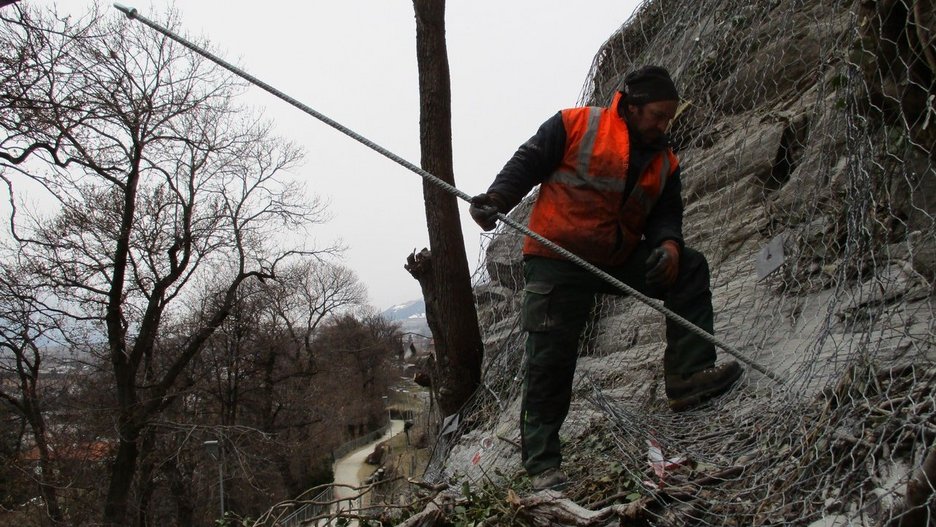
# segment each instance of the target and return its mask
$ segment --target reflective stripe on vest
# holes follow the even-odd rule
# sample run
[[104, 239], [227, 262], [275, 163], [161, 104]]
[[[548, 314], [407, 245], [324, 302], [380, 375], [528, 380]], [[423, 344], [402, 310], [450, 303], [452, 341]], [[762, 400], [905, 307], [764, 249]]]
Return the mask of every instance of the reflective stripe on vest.
[[[549, 180], [576, 188], [591, 188], [605, 192], [625, 192], [627, 184], [627, 179], [621, 179], [582, 177], [581, 174], [587, 174], [590, 167], [590, 162], [598, 126], [597, 119], [594, 118], [596, 108], [591, 108], [589, 119], [589, 127], [583, 139], [579, 154], [579, 171], [565, 170], [559, 170], [553, 173]], [[641, 186], [635, 184], [631, 197], [639, 202], [648, 215], [655, 202], [648, 199]], [[659, 177], [661, 195], [671, 173], [671, 165], [669, 155], [664, 151]]]
[[[640, 203], [644, 209], [645, 215], [649, 215], [656, 201], [648, 198], [639, 184], [635, 186], [630, 197]], [[660, 187], [658, 196], [662, 194], [670, 175], [670, 168], [671, 168], [669, 155], [664, 151], [659, 177], [660, 181]]]
[[590, 164], [592, 158], [602, 112], [602, 108], [590, 107], [589, 110], [586, 131], [579, 147], [578, 158], [578, 173], [586, 175], [589, 174]]

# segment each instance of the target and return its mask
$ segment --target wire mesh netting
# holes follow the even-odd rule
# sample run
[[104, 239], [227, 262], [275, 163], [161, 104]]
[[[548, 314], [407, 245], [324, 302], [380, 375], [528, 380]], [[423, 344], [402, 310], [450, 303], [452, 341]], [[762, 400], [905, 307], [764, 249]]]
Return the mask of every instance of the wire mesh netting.
[[[601, 296], [581, 340], [572, 411], [562, 430], [564, 467], [576, 483], [566, 494], [580, 504], [593, 507], [617, 501], [639, 503], [646, 520], [655, 525], [861, 525], [934, 523], [932, 485], [924, 478], [907, 497], [907, 484], [922, 467], [935, 436], [933, 282], [936, 275], [936, 205], [934, 91], [936, 15], [929, 2], [902, 0], [870, 2], [767, 0], [669, 0], [645, 2], [597, 54], [581, 98], [582, 104], [607, 105], [627, 72], [649, 62], [671, 70], [685, 102], [671, 129], [683, 169], [686, 243], [706, 255], [711, 265], [717, 336], [785, 380], [782, 385], [748, 369], [739, 388], [696, 410], [675, 415], [667, 407], [662, 388], [663, 316], [629, 297]], [[484, 383], [456, 425], [442, 431], [426, 476], [430, 480], [502, 481], [519, 471], [519, 410], [525, 336], [518, 323], [523, 284], [520, 234], [501, 229], [488, 239], [475, 286], [486, 349]], [[531, 195], [510, 216], [523, 221], [535, 198]], [[775, 271], [759, 279], [758, 267], [766, 264]]]

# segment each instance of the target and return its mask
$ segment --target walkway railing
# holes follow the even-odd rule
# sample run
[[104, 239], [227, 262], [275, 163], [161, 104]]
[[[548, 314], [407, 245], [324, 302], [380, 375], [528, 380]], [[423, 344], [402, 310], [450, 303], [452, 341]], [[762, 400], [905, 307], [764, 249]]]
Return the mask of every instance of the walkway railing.
[[345, 443], [333, 450], [333, 460], [335, 461], [343, 457], [348, 453], [364, 445], [376, 440], [385, 434], [391, 428], [391, 424], [389, 421], [386, 425], [365, 435]]
[[331, 503], [334, 499], [334, 492], [333, 487], [329, 487], [311, 499], [312, 502], [304, 505], [278, 522], [281, 527], [297, 527], [308, 521], [321, 515], [330, 509]]
[[[316, 496], [312, 500], [278, 522], [281, 527], [297, 527], [321, 515], [329, 509], [334, 498], [334, 487], [329, 487]], [[336, 461], [347, 454], [367, 444], [375, 441], [384, 435], [392, 427], [392, 422], [388, 422], [386, 425], [361, 437], [356, 438], [341, 445], [332, 451], [333, 460]]]

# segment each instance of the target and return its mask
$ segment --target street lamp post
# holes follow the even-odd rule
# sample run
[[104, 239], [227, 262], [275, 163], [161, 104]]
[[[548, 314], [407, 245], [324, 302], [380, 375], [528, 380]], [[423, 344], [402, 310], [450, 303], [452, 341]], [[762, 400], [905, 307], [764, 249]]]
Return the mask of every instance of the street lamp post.
[[224, 521], [225, 510], [224, 499], [224, 475], [223, 450], [218, 440], [206, 440], [203, 444], [211, 456], [218, 460], [219, 466], [219, 479], [220, 501], [221, 520]]
[[384, 402], [385, 408], [387, 409], [388, 421], [388, 425], [390, 425], [392, 421], [391, 414], [389, 406], [389, 397], [385, 395], [386, 396], [382, 396], [382, 398]]

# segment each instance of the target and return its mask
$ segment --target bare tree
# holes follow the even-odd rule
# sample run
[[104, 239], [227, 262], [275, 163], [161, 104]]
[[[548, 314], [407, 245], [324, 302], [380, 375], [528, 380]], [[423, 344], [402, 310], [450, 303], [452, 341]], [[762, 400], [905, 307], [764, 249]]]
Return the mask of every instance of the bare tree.
[[[424, 258], [418, 261], [412, 255], [407, 268], [419, 280], [427, 307], [427, 319], [435, 341], [434, 377], [432, 387], [443, 413], [449, 415], [457, 412], [480, 384], [483, 350], [475, 307], [463, 237], [460, 226], [456, 198], [434, 185], [424, 181], [425, 208], [430, 242], [431, 260]], [[420, 136], [422, 168], [454, 186], [451, 137], [451, 104], [450, 79], [445, 38], [445, 0], [413, 0], [417, 24], [416, 39], [420, 94]]]
[[257, 408], [260, 429], [285, 443], [299, 448], [281, 449], [272, 452], [272, 457], [289, 496], [297, 496], [314, 483], [315, 471], [322, 457], [322, 450], [304, 444], [311, 428], [324, 420], [325, 411], [317, 415], [310, 415], [309, 402], [314, 382], [313, 376], [321, 372], [311, 342], [325, 319], [365, 304], [366, 292], [353, 271], [346, 267], [326, 262], [309, 260], [300, 262], [281, 273], [282, 279], [264, 285], [264, 306], [265, 326], [270, 334], [275, 336], [259, 351], [262, 363], [259, 404]]
[[[294, 497], [307, 489], [313, 477], [308, 468], [317, 466], [324, 451], [306, 444], [311, 427], [322, 424], [326, 427], [331, 424], [326, 418], [329, 412], [328, 402], [314, 398], [313, 391], [321, 374], [329, 375], [329, 366], [321, 364], [322, 357], [312, 345], [324, 321], [363, 306], [367, 294], [353, 271], [343, 266], [321, 261], [307, 260], [294, 264], [280, 273], [280, 279], [261, 285], [262, 301], [257, 310], [263, 317], [260, 327], [267, 338], [259, 343], [256, 351], [259, 367], [255, 380], [258, 393], [252, 397], [257, 427], [289, 446], [271, 453], [288, 494]], [[349, 399], [359, 399], [359, 392], [344, 395]], [[329, 442], [325, 440], [322, 445], [329, 449]]]
[[[276, 246], [277, 232], [300, 230], [322, 219], [322, 204], [305, 198], [302, 189], [284, 179], [283, 172], [296, 165], [302, 155], [294, 145], [272, 138], [268, 125], [245, 116], [234, 100], [241, 88], [215, 66], [139, 26], [97, 23], [82, 38], [39, 41], [20, 66], [44, 71], [44, 81], [20, 88], [0, 119], [7, 133], [1, 170], [11, 189], [11, 227], [27, 268], [54, 294], [69, 316], [89, 328], [89, 338], [103, 341], [113, 384], [116, 451], [102, 515], [103, 524], [125, 524], [146, 428], [174, 399], [184, 371], [231, 312], [242, 284], [253, 278], [274, 278], [277, 264], [294, 253]], [[163, 327], [190, 307], [194, 280], [208, 272], [221, 284], [217, 303], [169, 347], [161, 347], [159, 361], [153, 359]], [[13, 191], [19, 181], [39, 183], [57, 212], [49, 218], [22, 210]]]
[[5, 383], [0, 384], [0, 401], [10, 406], [29, 426], [38, 459], [36, 480], [49, 518], [54, 522], [62, 521], [63, 517], [56, 488], [55, 471], [52, 456], [52, 448], [45, 416], [46, 402], [43, 397], [40, 377], [43, 370], [43, 340], [49, 340], [57, 330], [57, 320], [43, 305], [37, 293], [28, 283], [22, 283], [18, 269], [5, 267], [0, 270], [0, 378], [10, 378], [14, 380], [15, 390], [8, 390]]
[[334, 424], [345, 428], [345, 440], [357, 437], [385, 423], [386, 419], [382, 406], [382, 397], [388, 394], [394, 371], [392, 361], [402, 347], [402, 338], [397, 328], [377, 315], [358, 315], [347, 313], [329, 319], [316, 336], [313, 346], [322, 363], [316, 394], [328, 403]]
[[[203, 496], [217, 485], [217, 480], [199, 480], [196, 474], [217, 469], [198, 460], [204, 439], [216, 440], [223, 445], [226, 459], [225, 481], [227, 510], [243, 515], [257, 514], [268, 507], [269, 496], [297, 496], [314, 485], [330, 482], [331, 450], [338, 445], [342, 437], [330, 416], [334, 398], [321, 398], [318, 377], [335, 374], [327, 357], [320, 372], [312, 343], [323, 322], [336, 314], [358, 308], [365, 301], [364, 289], [350, 269], [323, 259], [307, 259], [284, 265], [275, 278], [245, 283], [238, 290], [229, 315], [207, 341], [203, 351], [191, 363], [178, 388], [187, 395], [178, 398], [160, 415], [160, 426], [148, 428], [143, 442], [151, 441], [155, 448], [142, 459], [137, 493], [139, 524], [169, 521], [170, 512], [159, 504], [172, 501], [177, 524], [190, 524], [194, 515], [204, 516], [205, 502], [194, 502], [191, 496]], [[190, 320], [180, 320], [165, 326], [153, 358], [158, 364], [162, 348], [174, 348], [175, 340], [185, 338], [186, 328], [200, 325], [199, 314], [213, 312], [224, 299], [224, 284], [208, 278], [202, 281], [197, 309]], [[353, 392], [341, 398], [359, 401], [359, 394]]]
[[298, 262], [281, 272], [279, 280], [264, 284], [266, 300], [265, 309], [272, 325], [282, 326], [282, 330], [293, 340], [301, 345], [302, 350], [311, 362], [311, 340], [322, 321], [327, 317], [347, 309], [363, 305], [366, 300], [366, 291], [352, 270], [344, 266], [322, 261], [306, 260]]

